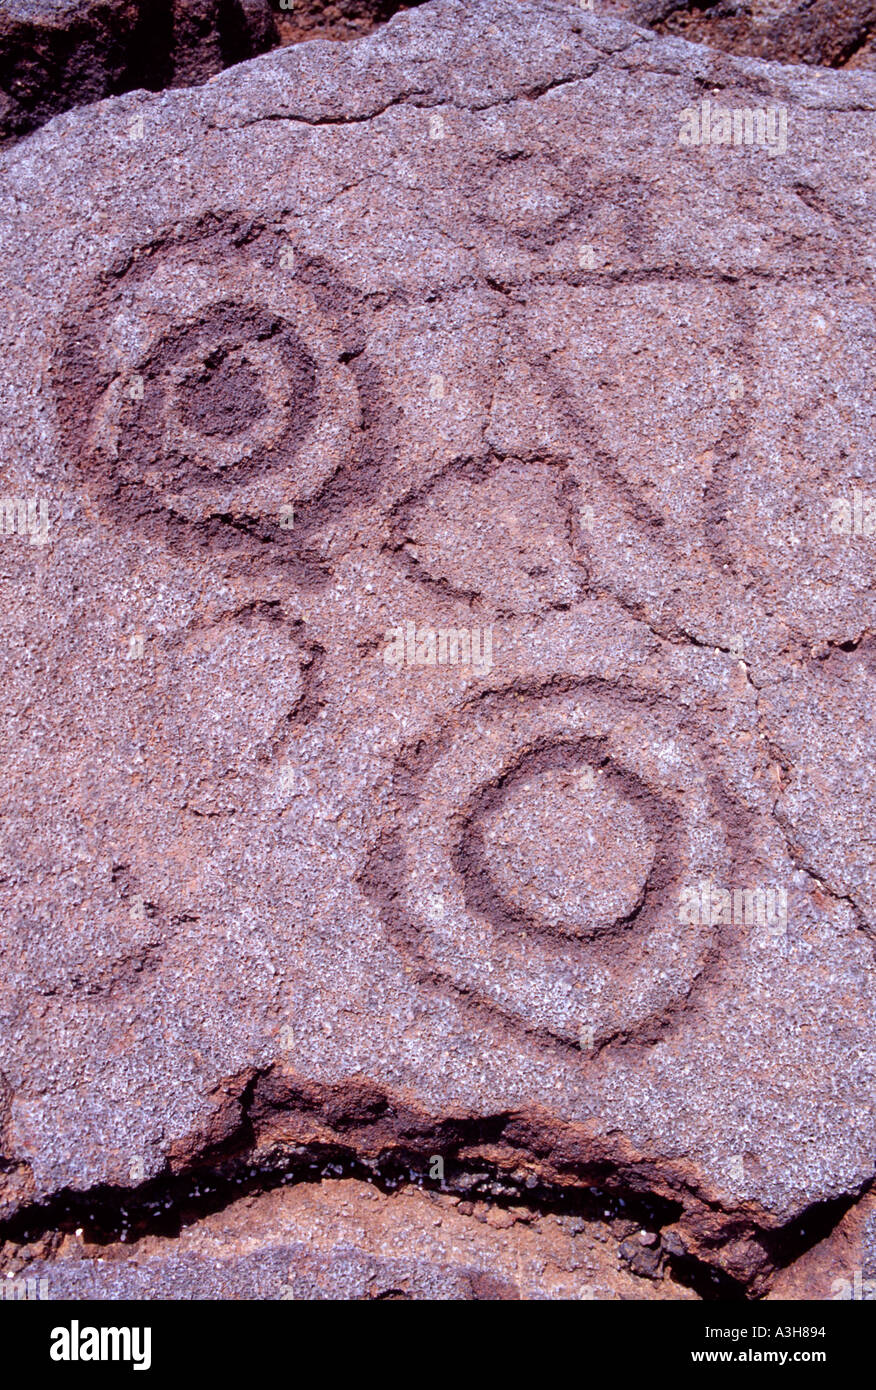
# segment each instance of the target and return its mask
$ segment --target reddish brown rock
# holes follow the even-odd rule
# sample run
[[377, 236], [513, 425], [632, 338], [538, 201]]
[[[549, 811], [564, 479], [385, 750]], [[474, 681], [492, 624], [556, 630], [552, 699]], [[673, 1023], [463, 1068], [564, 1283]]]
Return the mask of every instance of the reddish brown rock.
[[135, 1245], [89, 1245], [80, 1233], [67, 1236], [51, 1261], [34, 1260], [14, 1270], [13, 1279], [47, 1279], [46, 1297], [81, 1299], [338, 1299], [519, 1300], [690, 1299], [696, 1295], [662, 1271], [662, 1260], [652, 1252], [647, 1275], [639, 1275], [622, 1259], [610, 1228], [560, 1215], [534, 1215], [524, 1209], [491, 1207], [478, 1218], [459, 1213], [459, 1199], [411, 1189], [387, 1196], [362, 1181], [349, 1180], [301, 1185], [237, 1201], [220, 1212], [184, 1229], [176, 1239], [146, 1237]]
[[830, 1235], [816, 1245], [776, 1278], [768, 1297], [775, 1300], [799, 1300], [876, 1301], [876, 1200], [871, 1193], [854, 1206], [842, 1219]]
[[286, 6], [279, 0], [279, 9], [275, 3], [275, 23], [280, 43], [285, 44], [322, 39], [337, 41], [345, 41], [366, 35], [388, 20], [396, 13], [419, 4], [419, 0], [366, 0], [287, 0]]
[[[68, 1228], [84, 1198], [109, 1213], [207, 1173], [233, 1184], [361, 1165], [376, 1182], [442, 1155], [460, 1197], [482, 1171], [517, 1194], [523, 1172], [552, 1203], [593, 1191], [653, 1206], [660, 1248], [721, 1288], [757, 1295], [792, 1256], [810, 1211], [851, 1204], [873, 1178], [874, 982], [868, 720], [860, 713], [875, 622], [870, 514], [874, 401], [873, 75], [762, 65], [553, 3], [438, 1], [351, 45], [292, 45], [189, 90], [129, 95], [60, 117], [2, 156], [0, 446], [10, 521], [3, 539], [4, 822], [0, 871], [0, 1089], [6, 1253]], [[618, 1233], [623, 1261], [639, 1280], [664, 1268], [633, 1230]], [[739, 144], [680, 142], [707, 126], [739, 130]]]
[[876, 63], [876, 5], [873, 0], [720, 0], [703, 5], [687, 0], [600, 0], [594, 0], [594, 11], [621, 15], [667, 36], [672, 35], [742, 56], [784, 63], [800, 63], [836, 67], [873, 67]]

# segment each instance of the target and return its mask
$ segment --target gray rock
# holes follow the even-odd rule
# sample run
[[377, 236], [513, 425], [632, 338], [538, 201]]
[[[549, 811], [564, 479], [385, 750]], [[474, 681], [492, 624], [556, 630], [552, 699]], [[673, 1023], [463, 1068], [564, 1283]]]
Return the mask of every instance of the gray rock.
[[323, 1152], [383, 1167], [468, 1152], [470, 1171], [536, 1173], [540, 1190], [600, 1189], [664, 1205], [691, 1255], [759, 1292], [772, 1274], [764, 1235], [832, 1197], [856, 1195], [873, 1175], [874, 981], [868, 721], [853, 700], [867, 690], [874, 615], [873, 441], [875, 76], [741, 60], [557, 3], [435, 0], [354, 44], [290, 46], [220, 74], [199, 88], [127, 95], [63, 114], [0, 157], [0, 447], [10, 522], [3, 537], [4, 820], [0, 872], [0, 1129], [5, 1214], [64, 1189], [127, 1188], [244, 1150], [254, 1166]]

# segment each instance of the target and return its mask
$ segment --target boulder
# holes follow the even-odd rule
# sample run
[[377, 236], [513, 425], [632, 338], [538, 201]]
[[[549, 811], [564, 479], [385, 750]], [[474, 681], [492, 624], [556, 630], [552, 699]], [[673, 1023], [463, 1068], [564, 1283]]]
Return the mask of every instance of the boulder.
[[[433, 0], [354, 43], [288, 45], [186, 89], [129, 93], [61, 115], [0, 156], [3, 751], [6, 789], [0, 850], [0, 1194], [6, 1257], [82, 1225], [81, 1202], [115, 1217], [140, 1202], [136, 1240], [158, 1237], [143, 1203], [182, 1201], [180, 1184], [320, 1177], [330, 1200], [339, 1180], [408, 1182], [440, 1157], [459, 1220], [475, 1220], [488, 1181], [535, 1215], [598, 1191], [613, 1203], [646, 1204], [659, 1249], [727, 1289], [760, 1294], [800, 1250], [810, 1211], [847, 1211], [872, 1181], [874, 1144], [873, 670], [876, 663], [874, 183], [876, 76], [742, 59], [551, 0]], [[654, 1244], [625, 1248], [625, 1276], [655, 1288]]]

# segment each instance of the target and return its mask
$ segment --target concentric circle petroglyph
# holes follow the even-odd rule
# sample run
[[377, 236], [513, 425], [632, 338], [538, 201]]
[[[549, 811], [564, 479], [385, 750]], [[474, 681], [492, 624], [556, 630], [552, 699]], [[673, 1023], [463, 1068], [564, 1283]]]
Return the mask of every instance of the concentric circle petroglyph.
[[289, 550], [294, 547], [281, 515], [311, 502], [354, 454], [362, 421], [356, 376], [342, 360], [334, 329], [302, 277], [283, 267], [285, 244], [277, 232], [248, 228], [229, 216], [181, 228], [133, 250], [71, 305], [58, 357], [57, 396], [62, 445], [109, 513], [126, 524], [158, 523], [167, 538], [178, 540], [194, 531], [243, 544], [247, 535]]
[[[680, 921], [679, 889], [707, 878], [733, 880], [747, 841], [744, 812], [713, 772], [696, 727], [678, 724], [669, 702], [651, 690], [572, 678], [555, 680], [548, 688], [507, 688], [476, 697], [455, 720], [401, 757], [397, 768], [398, 822], [375, 850], [366, 880], [395, 939], [425, 975], [528, 1031], [588, 1048], [651, 1031], [686, 1002], [695, 983], [718, 961], [727, 942], [716, 925]], [[553, 841], [544, 838], [547, 823], [553, 823]]]
[[[628, 786], [612, 784], [618, 780], [605, 768], [598, 772], [591, 766], [566, 766], [566, 747], [558, 744], [552, 760], [540, 752], [518, 764], [499, 789], [491, 785], [477, 798], [477, 820], [472, 822], [467, 839], [474, 873], [483, 889], [485, 902], [492, 898], [508, 921], [535, 922], [540, 928], [580, 940], [595, 937], [621, 919], [631, 919], [642, 903], [660, 842], [658, 826], [637, 803], [648, 799], [645, 785], [630, 777]], [[578, 852], [569, 857], [570, 833]]]
[[[606, 1249], [650, 1260], [654, 1292], [697, 1265], [703, 1293], [761, 1296], [774, 1261], [873, 1180], [873, 960], [867, 848], [872, 537], [834, 536], [825, 520], [830, 501], [872, 497], [872, 78], [740, 65], [544, 0], [443, 7], [437, 0], [350, 49], [308, 43], [191, 90], [102, 102], [52, 123], [10, 155], [0, 226], [8, 262], [1, 369], [7, 496], [49, 501], [49, 544], [9, 536], [4, 549], [7, 820], [3, 856], [2, 1202], [50, 1245], [95, 1198], [143, 1248], [143, 1213], [158, 1191], [161, 1223], [186, 1219], [189, 1175], [298, 1183], [367, 1167], [374, 1181], [417, 1181], [443, 1153], [446, 1186], [503, 1229], [517, 1207], [605, 1220]], [[733, 109], [788, 105], [788, 151], [684, 149], [676, 117], [717, 79]], [[612, 1236], [631, 1192], [661, 1203], [652, 1244]], [[490, 665], [451, 658], [484, 634], [490, 627]], [[385, 661], [386, 631], [405, 631], [405, 661]]]

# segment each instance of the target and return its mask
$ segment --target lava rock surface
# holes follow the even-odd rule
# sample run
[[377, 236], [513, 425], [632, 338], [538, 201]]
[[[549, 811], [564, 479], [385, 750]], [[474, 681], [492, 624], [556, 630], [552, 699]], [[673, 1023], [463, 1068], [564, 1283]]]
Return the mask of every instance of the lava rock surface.
[[[0, 1233], [10, 1268], [58, 1259], [59, 1288], [106, 1274], [75, 1232], [93, 1206], [117, 1247], [164, 1240], [148, 1204], [180, 1201], [198, 1175], [251, 1186], [278, 1276], [299, 1260], [275, 1235], [282, 1201], [305, 1226], [350, 1183], [406, 1182], [441, 1157], [450, 1205], [417, 1273], [379, 1242], [312, 1274], [324, 1292], [460, 1290], [455, 1224], [517, 1204], [539, 1222], [571, 1200], [643, 1207], [613, 1238], [627, 1290], [764, 1293], [856, 1207], [874, 1176], [874, 612], [876, 348], [874, 209], [876, 75], [743, 59], [550, 0], [433, 0], [351, 44], [291, 44], [188, 88], [126, 94], [60, 115], [0, 156], [0, 456], [4, 460], [2, 661], [5, 789], [0, 855]], [[152, 1244], [139, 1273], [114, 1264], [106, 1292], [172, 1286], [184, 1264], [206, 1270], [216, 1215], [194, 1204], [186, 1249]], [[407, 1202], [425, 1231], [438, 1195], [366, 1195], [376, 1221]], [[323, 1195], [266, 1189], [311, 1163]], [[561, 1258], [556, 1289], [602, 1282]], [[595, 1206], [576, 1238], [591, 1252]], [[494, 1260], [478, 1227], [477, 1269]]]

